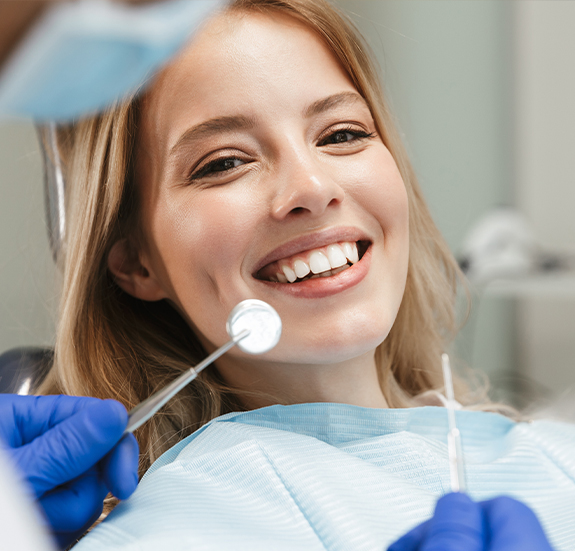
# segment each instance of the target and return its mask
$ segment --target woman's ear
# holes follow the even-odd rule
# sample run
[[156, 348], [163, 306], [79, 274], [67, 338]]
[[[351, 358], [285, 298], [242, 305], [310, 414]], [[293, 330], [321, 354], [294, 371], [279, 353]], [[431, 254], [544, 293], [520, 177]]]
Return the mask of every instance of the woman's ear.
[[108, 267], [113, 275], [116, 282], [125, 292], [136, 298], [147, 301], [155, 301], [167, 298], [166, 294], [155, 277], [141, 262], [138, 252], [128, 239], [124, 238], [116, 242], [112, 247], [108, 255]]

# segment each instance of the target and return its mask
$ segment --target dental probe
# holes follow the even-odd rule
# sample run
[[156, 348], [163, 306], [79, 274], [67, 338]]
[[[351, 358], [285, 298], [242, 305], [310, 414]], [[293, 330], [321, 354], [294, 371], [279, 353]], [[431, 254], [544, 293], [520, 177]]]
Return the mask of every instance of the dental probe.
[[235, 306], [228, 318], [226, 328], [231, 340], [216, 350], [196, 366], [191, 368], [160, 390], [130, 410], [128, 424], [124, 434], [133, 432], [148, 420], [164, 405], [181, 390], [197, 377], [200, 372], [229, 350], [236, 344], [242, 351], [252, 354], [261, 354], [273, 349], [280, 339], [282, 327], [281, 319], [275, 310], [268, 304], [260, 300], [250, 299], [242, 302]]
[[449, 357], [445, 352], [442, 356], [442, 365], [445, 391], [446, 395], [446, 405], [448, 416], [449, 431], [448, 434], [448, 450], [451, 488], [453, 492], [466, 492], [464, 462], [460, 432], [456, 425], [456, 420], [454, 406], [455, 402], [452, 375], [450, 364]]

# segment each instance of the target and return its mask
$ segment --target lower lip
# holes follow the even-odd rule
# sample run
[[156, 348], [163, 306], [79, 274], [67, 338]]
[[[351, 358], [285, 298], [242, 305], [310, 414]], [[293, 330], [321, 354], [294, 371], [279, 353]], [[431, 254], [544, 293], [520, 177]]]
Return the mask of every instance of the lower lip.
[[264, 284], [270, 286], [275, 290], [287, 293], [296, 298], [320, 298], [330, 296], [344, 291], [360, 283], [366, 276], [369, 271], [371, 260], [371, 252], [372, 246], [370, 245], [360, 260], [345, 270], [333, 276], [315, 278], [291, 284], [264, 281], [258, 280]]

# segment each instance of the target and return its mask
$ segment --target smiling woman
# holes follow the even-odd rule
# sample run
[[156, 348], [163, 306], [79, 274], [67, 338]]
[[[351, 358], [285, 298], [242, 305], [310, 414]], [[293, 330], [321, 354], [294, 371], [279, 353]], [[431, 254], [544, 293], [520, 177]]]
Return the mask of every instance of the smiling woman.
[[[178, 441], [220, 415], [227, 413], [169, 451], [150, 471], [135, 496], [115, 518], [80, 544], [109, 547], [138, 541], [138, 549], [165, 547], [171, 541], [207, 548], [266, 548], [281, 541], [285, 548], [370, 548], [387, 542], [428, 513], [431, 501], [443, 488], [447, 464], [443, 449], [437, 478], [418, 473], [415, 493], [405, 492], [407, 480], [395, 474], [400, 463], [408, 474], [424, 467], [435, 452], [428, 441], [381, 450], [370, 459], [369, 450], [357, 451], [372, 438], [396, 446], [395, 432], [413, 430], [416, 441], [436, 431], [442, 441], [443, 412], [415, 407], [442, 385], [440, 356], [455, 332], [454, 303], [459, 270], [432, 221], [386, 107], [376, 74], [354, 29], [325, 2], [301, 0], [238, 0], [210, 20], [179, 56], [157, 76], [144, 94], [59, 132], [69, 189], [69, 228], [64, 261], [64, 287], [55, 365], [42, 390], [114, 398], [131, 408], [228, 340], [224, 322], [235, 305], [248, 297], [266, 301], [280, 313], [285, 331], [275, 349], [255, 358], [233, 348], [136, 433], [142, 449], [141, 472]], [[393, 519], [392, 511], [403, 510], [391, 496], [416, 496], [419, 510]], [[206, 511], [223, 511], [246, 518], [223, 528]], [[367, 522], [365, 513], [389, 508], [391, 521], [382, 524], [379, 513]], [[470, 392], [458, 381], [457, 396], [462, 404], [472, 404]], [[344, 498], [348, 506], [344, 522], [332, 504]], [[328, 470], [315, 472], [308, 457], [316, 458]], [[276, 520], [259, 525], [262, 509]], [[259, 531], [254, 535], [233, 527], [246, 524]], [[366, 526], [358, 532], [350, 517]], [[294, 522], [300, 532], [284, 532]], [[355, 441], [360, 448], [341, 451]], [[375, 463], [384, 469], [374, 478]], [[320, 506], [320, 522], [312, 520]]]
[[[226, 342], [225, 321], [234, 305], [247, 297], [260, 298], [275, 306], [284, 323], [283, 339], [273, 351], [254, 360], [234, 350], [218, 363], [218, 373], [237, 390], [266, 391], [282, 403], [309, 401], [335, 401], [382, 407], [387, 404], [378, 383], [373, 351], [389, 334], [402, 299], [408, 263], [408, 211], [405, 187], [395, 161], [379, 135], [369, 108], [330, 52], [307, 27], [292, 18], [238, 13], [213, 20], [187, 50], [161, 74], [141, 102], [139, 141], [135, 155], [136, 191], [140, 199], [141, 235], [139, 247], [124, 238], [114, 245], [109, 266], [119, 285], [131, 295], [147, 301], [166, 299], [192, 328], [205, 349], [211, 350]], [[354, 260], [358, 242], [363, 257], [347, 270], [332, 275], [327, 252], [344, 254], [340, 242]], [[272, 281], [283, 270], [301, 281], [286, 282]], [[267, 405], [268, 401], [243, 399], [246, 406]], [[127, 264], [132, 250], [137, 251], [138, 263]], [[312, 269], [329, 277], [306, 278]], [[354, 372], [354, 391], [344, 382]], [[303, 61], [293, 62], [304, 51], [310, 52]]]
[[54, 370], [46, 384], [46, 391], [114, 397], [130, 408], [227, 340], [225, 321], [234, 305], [246, 298], [258, 298], [271, 303], [283, 319], [284, 335], [275, 350], [255, 359], [234, 349], [137, 434], [143, 451], [142, 470], [176, 441], [221, 413], [277, 403], [338, 402], [371, 407], [402, 407], [415, 405], [419, 394], [442, 387], [439, 356], [455, 331], [453, 308], [458, 268], [431, 219], [386, 108], [374, 69], [350, 27], [323, 3], [241, 1], [210, 20], [201, 33], [154, 81], [144, 95], [61, 131], [61, 155], [66, 159], [69, 194], [70, 237], [66, 246], [64, 294]]

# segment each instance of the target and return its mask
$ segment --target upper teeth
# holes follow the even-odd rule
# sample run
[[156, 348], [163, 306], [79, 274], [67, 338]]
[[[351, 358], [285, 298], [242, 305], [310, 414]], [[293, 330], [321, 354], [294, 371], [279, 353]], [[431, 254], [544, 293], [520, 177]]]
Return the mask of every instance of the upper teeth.
[[299, 278], [303, 278], [307, 276], [311, 273], [315, 275], [341, 268], [338, 272], [344, 270], [348, 265], [348, 261], [352, 264], [358, 262], [359, 258], [357, 246], [356, 242], [343, 242], [345, 243], [332, 244], [324, 248], [308, 252], [304, 258], [298, 258], [293, 261], [279, 261], [279, 267], [281, 271], [276, 273], [276, 277], [279, 282], [286, 283], [288, 282], [293, 283]]

